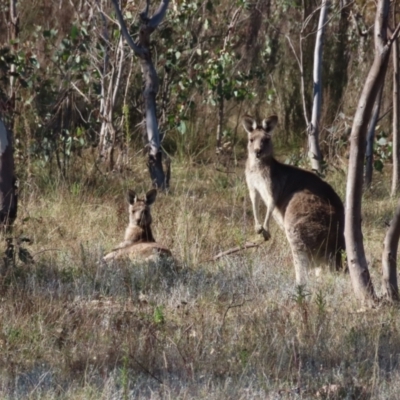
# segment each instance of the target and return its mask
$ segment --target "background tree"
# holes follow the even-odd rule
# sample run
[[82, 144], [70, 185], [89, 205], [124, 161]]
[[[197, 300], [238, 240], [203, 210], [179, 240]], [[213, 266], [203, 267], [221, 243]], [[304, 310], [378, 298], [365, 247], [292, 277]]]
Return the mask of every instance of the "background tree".
[[373, 170], [374, 166], [374, 152], [375, 132], [380, 113], [381, 104], [384, 87], [384, 85], [382, 85], [378, 93], [373, 110], [369, 124], [368, 128], [367, 137], [366, 153], [365, 166], [365, 178], [364, 183], [366, 188], [369, 189], [372, 183]]
[[[12, 141], [12, 137], [9, 131], [4, 124], [1, 117], [2, 112], [0, 115], [0, 227], [8, 229], [12, 225], [17, 215], [17, 193], [15, 172], [14, 165], [14, 158]], [[2, 104], [0, 98], [0, 106]]]
[[322, 172], [322, 157], [319, 142], [319, 130], [322, 96], [322, 65], [323, 43], [325, 27], [329, 5], [330, 4], [328, 0], [322, 0], [315, 44], [313, 75], [313, 103], [311, 117], [311, 121], [309, 121], [307, 125], [309, 154], [309, 157], [312, 169], [318, 172]]
[[169, 173], [165, 174], [163, 168], [162, 162], [161, 137], [159, 130], [156, 111], [156, 97], [159, 87], [158, 75], [152, 61], [150, 46], [150, 36], [160, 23], [164, 17], [168, 7], [169, 0], [165, 0], [161, 1], [160, 5], [151, 18], [148, 16], [149, 10], [149, 1], [145, 9], [140, 13], [141, 23], [139, 34], [139, 40], [138, 45], [133, 41], [127, 29], [120, 9], [116, 0], [112, 0], [122, 32], [129, 45], [135, 53], [140, 58], [144, 82], [144, 89], [143, 93], [145, 106], [145, 119], [148, 138], [149, 154], [148, 165], [152, 181], [155, 186], [161, 189], [167, 188], [169, 184]]
[[[9, 123], [12, 129], [14, 125], [15, 105], [15, 88], [18, 76], [15, 56], [6, 51], [0, 52], [0, 76], [5, 84], [5, 90], [0, 87], [0, 227], [6, 230], [11, 227], [17, 215], [17, 192], [15, 170], [13, 140], [12, 132], [7, 128], [4, 122], [4, 115], [7, 114]], [[13, 48], [15, 54], [18, 52], [19, 28], [19, 19], [16, 0], [10, 0], [7, 26], [8, 39], [7, 43]]]
[[395, 213], [390, 223], [390, 226], [385, 236], [384, 243], [384, 247], [382, 255], [382, 268], [383, 288], [383, 292], [387, 299], [391, 301], [391, 302], [399, 300], [399, 296], [397, 276], [397, 253], [400, 236], [400, 201], [395, 211]]
[[[396, 38], [393, 44], [393, 114], [393, 126], [392, 130], [393, 138], [393, 147], [392, 151], [393, 167], [392, 180], [391, 195], [395, 196], [398, 191], [400, 182], [400, 134], [399, 130], [400, 116], [399, 85], [400, 85], [399, 70], [399, 48], [398, 39]], [[396, 21], [395, 16], [395, 4], [393, 4], [393, 20], [395, 25]]]
[[350, 153], [346, 193], [345, 234], [347, 258], [351, 279], [356, 296], [367, 302], [374, 302], [375, 294], [368, 268], [365, 254], [361, 224], [361, 213], [363, 178], [363, 169], [365, 154], [367, 130], [370, 116], [379, 91], [383, 84], [389, 60], [391, 46], [399, 31], [399, 26], [391, 37], [387, 36], [390, 4], [388, 0], [379, 0], [377, 7], [374, 32], [375, 44], [375, 58], [368, 75], [360, 98], [354, 119], [350, 140]]

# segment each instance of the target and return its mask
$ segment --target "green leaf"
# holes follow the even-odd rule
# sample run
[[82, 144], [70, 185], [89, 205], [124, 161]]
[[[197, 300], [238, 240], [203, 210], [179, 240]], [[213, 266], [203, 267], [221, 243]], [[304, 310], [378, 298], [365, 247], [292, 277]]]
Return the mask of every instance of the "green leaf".
[[185, 121], [181, 120], [177, 128], [178, 130], [182, 135], [186, 133], [187, 127]]
[[377, 172], [382, 172], [383, 170], [384, 165], [382, 161], [380, 160], [375, 160], [374, 162], [374, 166], [375, 170], [379, 171]]
[[162, 306], [157, 306], [154, 311], [154, 322], [158, 324], [161, 324], [165, 322], [164, 311], [164, 307]]
[[387, 145], [388, 142], [386, 138], [385, 137], [381, 137], [377, 142], [380, 146], [384, 146]]
[[78, 38], [79, 34], [79, 30], [77, 26], [76, 25], [72, 25], [72, 26], [71, 30], [70, 35], [73, 40], [76, 40]]

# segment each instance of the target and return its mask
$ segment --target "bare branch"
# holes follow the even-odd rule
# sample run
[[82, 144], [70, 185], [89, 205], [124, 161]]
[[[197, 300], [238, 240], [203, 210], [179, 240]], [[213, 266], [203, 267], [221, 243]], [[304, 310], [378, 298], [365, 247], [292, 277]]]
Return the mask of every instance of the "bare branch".
[[150, 0], [147, 0], [146, 2], [146, 6], [144, 10], [140, 13], [140, 17], [142, 21], [147, 23], [148, 21], [148, 15], [150, 4]]
[[168, 7], [169, 1], [170, 0], [162, 0], [160, 5], [148, 23], [148, 26], [154, 29], [160, 24], [166, 13]]
[[260, 246], [265, 241], [257, 243], [250, 242], [246, 242], [244, 245], [235, 247], [222, 252], [213, 257], [210, 261], [216, 261], [221, 258], [228, 255], [233, 254], [246, 249], [253, 248]]
[[226, 34], [224, 40], [223, 50], [225, 50], [230, 40], [231, 35], [234, 30], [237, 23], [238, 19], [240, 15], [241, 10], [239, 7], [235, 12], [230, 23]]
[[357, 30], [360, 37], [365, 37], [369, 34], [370, 28], [366, 28], [363, 30], [361, 25], [362, 24], [358, 22], [361, 21], [365, 26], [365, 23], [361, 14], [357, 13], [356, 14], [351, 11], [350, 10], [350, 15]]
[[137, 46], [131, 37], [128, 31], [125, 23], [120, 9], [118, 5], [118, 1], [116, 0], [112, 0], [117, 17], [120, 27], [121, 30], [127, 42], [136, 55], [143, 58], [147, 51], [141, 47]]
[[89, 105], [90, 103], [90, 101], [86, 95], [77, 87], [75, 83], [71, 81], [71, 85], [85, 100]]
[[300, 69], [302, 69], [302, 66], [298, 56], [295, 49], [294, 48], [293, 44], [290, 37], [288, 36], [290, 35], [285, 35], [285, 37], [288, 41], [294, 55], [297, 63]]
[[391, 45], [397, 38], [399, 34], [400, 30], [400, 23], [399, 23], [396, 28], [395, 30], [389, 39], [389, 44]]
[[117, 72], [117, 76], [115, 82], [113, 82], [114, 90], [112, 98], [112, 104], [116, 104], [117, 95], [119, 91], [120, 86], [123, 67], [124, 55], [124, 47], [123, 43], [122, 38], [121, 38], [118, 45], [118, 49], [117, 52], [116, 57], [117, 61], [119, 56], [119, 59]]
[[301, 85], [302, 102], [303, 108], [303, 112], [307, 128], [309, 125], [308, 113], [307, 111], [305, 94], [304, 73], [303, 63], [303, 59], [302, 42], [303, 38], [300, 36], [299, 46], [300, 50], [300, 58], [297, 54], [293, 44], [289, 35], [285, 35], [285, 36], [288, 41], [294, 55], [300, 71]]

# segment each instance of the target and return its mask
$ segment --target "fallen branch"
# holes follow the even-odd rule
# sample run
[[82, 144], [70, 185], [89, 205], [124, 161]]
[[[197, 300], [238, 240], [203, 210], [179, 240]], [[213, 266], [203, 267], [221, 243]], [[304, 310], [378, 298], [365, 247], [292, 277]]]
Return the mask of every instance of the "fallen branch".
[[240, 251], [245, 250], [250, 248], [254, 248], [260, 246], [265, 241], [262, 241], [257, 243], [251, 242], [246, 242], [244, 245], [235, 247], [222, 252], [213, 257], [210, 261], [215, 261], [225, 256], [236, 253]]

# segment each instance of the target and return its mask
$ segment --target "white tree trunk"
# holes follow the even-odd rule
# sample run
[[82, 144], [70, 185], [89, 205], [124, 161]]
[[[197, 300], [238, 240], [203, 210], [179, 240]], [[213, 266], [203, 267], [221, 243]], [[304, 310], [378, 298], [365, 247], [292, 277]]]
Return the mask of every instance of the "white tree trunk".
[[319, 172], [322, 172], [322, 167], [321, 163], [322, 159], [319, 143], [319, 123], [321, 111], [322, 89], [322, 66], [323, 44], [323, 40], [329, 4], [329, 0], [322, 0], [314, 53], [313, 80], [313, 103], [311, 120], [308, 129], [308, 137], [309, 157], [312, 169]]
[[373, 167], [373, 163], [374, 159], [373, 156], [375, 133], [376, 125], [379, 117], [381, 101], [383, 92], [384, 85], [383, 84], [379, 91], [374, 107], [371, 119], [369, 125], [367, 135], [366, 159], [365, 162], [365, 186], [368, 190], [370, 188], [372, 183]]
[[388, 300], [393, 301], [399, 300], [398, 284], [397, 279], [397, 256], [398, 244], [400, 236], [400, 202], [399, 200], [395, 213], [385, 237], [384, 244], [384, 249], [382, 255], [382, 268], [383, 290], [385, 295]]
[[[14, 42], [12, 46], [15, 52], [18, 48], [19, 24], [19, 16], [17, 12], [17, 0], [10, 0], [10, 6], [9, 15], [10, 19], [9, 34], [9, 40]], [[15, 95], [14, 90], [15, 77], [14, 75], [16, 71], [16, 65], [13, 63], [10, 68], [10, 77], [9, 94], [9, 98], [13, 100]]]
[[392, 151], [393, 167], [392, 180], [391, 195], [395, 196], [399, 189], [400, 181], [400, 153], [399, 120], [399, 114], [400, 110], [399, 101], [399, 63], [398, 56], [399, 58], [398, 45], [398, 39], [396, 39], [393, 44], [393, 123], [393, 147]]
[[[365, 254], [361, 224], [361, 213], [363, 178], [363, 169], [365, 156], [367, 128], [375, 101], [380, 88], [383, 84], [389, 60], [392, 39], [387, 40], [387, 33], [389, 9], [389, 0], [378, 0], [375, 24], [375, 58], [368, 75], [358, 104], [352, 128], [350, 140], [350, 155], [348, 171], [346, 194], [345, 236], [348, 265], [354, 291], [357, 297], [367, 303], [374, 302], [376, 298], [369, 272]], [[394, 35], [398, 34], [397, 28]]]

